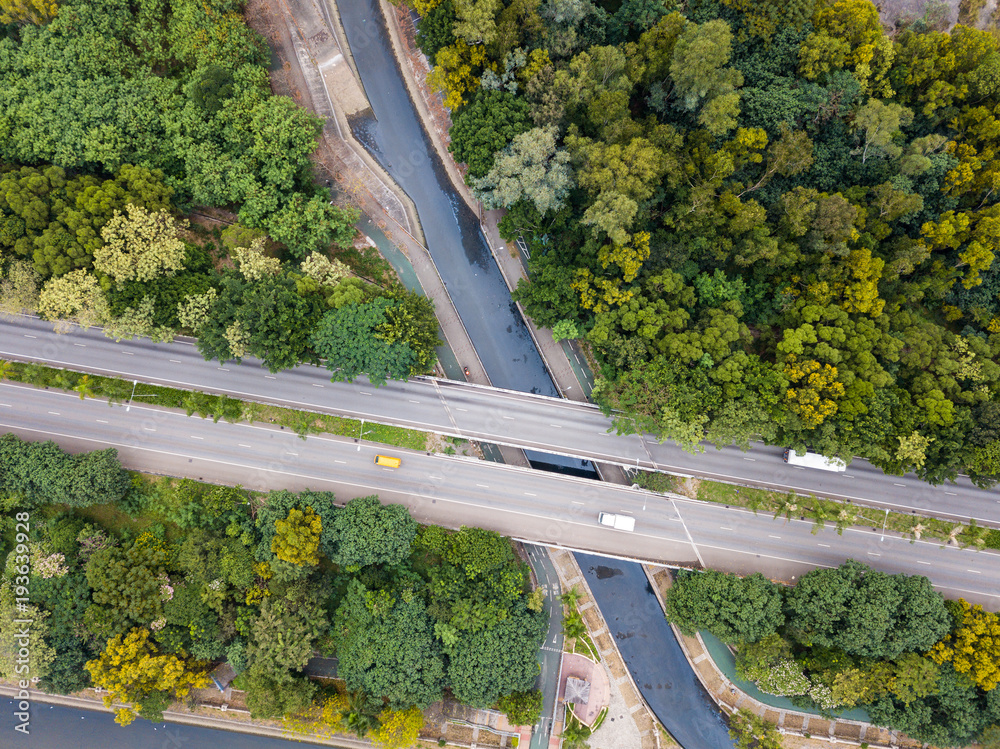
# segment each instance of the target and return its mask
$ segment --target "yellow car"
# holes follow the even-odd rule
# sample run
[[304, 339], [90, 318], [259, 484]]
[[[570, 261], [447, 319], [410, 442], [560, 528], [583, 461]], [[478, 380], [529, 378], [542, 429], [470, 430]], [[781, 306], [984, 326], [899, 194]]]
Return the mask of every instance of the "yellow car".
[[400, 458], [381, 455], [376, 455], [374, 459], [374, 465], [392, 468], [398, 468], [401, 464]]

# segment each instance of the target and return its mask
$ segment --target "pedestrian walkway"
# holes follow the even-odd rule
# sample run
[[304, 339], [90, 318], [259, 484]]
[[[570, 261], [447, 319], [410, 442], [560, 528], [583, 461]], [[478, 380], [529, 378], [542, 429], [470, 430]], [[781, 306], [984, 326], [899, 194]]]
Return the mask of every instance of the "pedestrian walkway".
[[[560, 701], [572, 705], [572, 712], [580, 722], [592, 727], [603, 709], [610, 704], [610, 685], [606, 671], [603, 666], [580, 654], [566, 653], [563, 657], [559, 696]], [[587, 686], [581, 688], [581, 683]]]
[[[602, 725], [588, 740], [592, 749], [663, 749], [660, 725], [644, 701], [623, 660], [599, 608], [595, 604], [586, 580], [572, 552], [561, 549], [549, 549], [549, 554], [560, 578], [561, 585], [564, 590], [576, 589], [583, 594], [577, 605], [590, 636], [602, 659], [602, 666], [607, 669], [609, 688], [609, 713]], [[557, 737], [562, 726], [561, 722], [552, 728], [553, 737]], [[549, 749], [558, 749], [557, 739]]]
[[[897, 732], [862, 721], [843, 717], [831, 719], [790, 708], [767, 705], [744, 692], [716, 664], [700, 634], [691, 637], [684, 635], [674, 627], [679, 642], [692, 668], [708, 692], [723, 710], [731, 714], [740, 709], [747, 709], [776, 725], [781, 732], [813, 740], [816, 746], [841, 744], [851, 746], [865, 745], [873, 749], [906, 747], [915, 749], [923, 744]], [[664, 595], [672, 583], [672, 577], [668, 568], [645, 564], [643, 567], [662, 609], [664, 605]]]

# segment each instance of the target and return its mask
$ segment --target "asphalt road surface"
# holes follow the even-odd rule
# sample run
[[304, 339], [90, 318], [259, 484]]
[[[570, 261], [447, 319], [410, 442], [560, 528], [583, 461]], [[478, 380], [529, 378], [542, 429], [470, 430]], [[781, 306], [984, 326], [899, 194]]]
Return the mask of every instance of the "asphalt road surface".
[[416, 378], [407, 382], [392, 381], [376, 389], [363, 378], [351, 383], [330, 383], [327, 370], [309, 365], [271, 375], [257, 361], [247, 360], [241, 365], [204, 360], [190, 340], [158, 345], [146, 339], [116, 343], [97, 329], [81, 330], [75, 327], [65, 335], [54, 334], [51, 324], [28, 316], [0, 322], [0, 358], [37, 361], [60, 367], [209, 392], [295, 408], [332, 413], [462, 437], [599, 461], [769, 488], [830, 497], [900, 510], [1000, 525], [1000, 491], [976, 489], [965, 477], [954, 484], [930, 486], [911, 474], [901, 477], [889, 476], [862, 460], [854, 460], [844, 474], [785, 465], [780, 448], [760, 446], [746, 454], [735, 448], [719, 450], [711, 446], [698, 455], [687, 453], [671, 443], [659, 444], [653, 438], [609, 433], [610, 420], [590, 404], [431, 378]]
[[558, 598], [561, 592], [561, 587], [556, 570], [545, 547], [533, 544], [526, 544], [525, 548], [539, 587], [544, 590], [548, 617], [548, 627], [545, 639], [539, 652], [540, 673], [536, 683], [543, 695], [543, 703], [540, 720], [533, 730], [529, 749], [547, 749], [553, 726], [553, 717], [557, 699], [559, 673], [563, 646], [562, 621], [562, 606]]
[[[222, 423], [132, 404], [130, 411], [95, 399], [80, 400], [74, 393], [38, 390], [17, 384], [0, 383], [0, 429], [34, 440], [51, 439], [73, 453], [108, 446], [117, 448], [125, 466], [146, 471], [243, 486], [253, 489], [331, 489], [344, 499], [378, 492], [384, 501], [405, 504], [418, 522], [448, 526], [479, 525], [527, 541], [663, 563], [704, 566], [744, 574], [759, 570], [771, 578], [791, 581], [811, 568], [836, 566], [852, 557], [884, 571], [926, 574], [943, 593], [1000, 609], [1000, 554], [967, 550], [881, 534], [878, 529], [848, 529], [839, 537], [831, 527], [813, 535], [811, 521], [786, 520], [710, 503], [670, 498], [626, 487], [470, 459], [409, 451], [330, 437], [300, 438], [285, 429], [259, 425]], [[618, 531], [597, 524], [598, 511], [628, 514], [636, 518], [635, 532]], [[375, 467], [374, 458], [379, 451], [402, 457], [400, 469]]]

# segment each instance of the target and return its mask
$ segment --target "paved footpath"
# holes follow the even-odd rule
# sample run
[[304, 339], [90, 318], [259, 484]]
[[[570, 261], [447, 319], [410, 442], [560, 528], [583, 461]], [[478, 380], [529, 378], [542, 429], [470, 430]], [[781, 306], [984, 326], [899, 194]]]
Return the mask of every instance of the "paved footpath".
[[[583, 594], [576, 604], [592, 640], [600, 654], [602, 663], [608, 669], [611, 692], [611, 708], [608, 717], [592, 737], [591, 744], [595, 749], [665, 749], [666, 744], [662, 740], [661, 726], [646, 703], [625, 664], [600, 610], [594, 601], [587, 582], [572, 552], [564, 549], [549, 548], [549, 553], [558, 574], [563, 590], [575, 589]], [[549, 749], [558, 749], [557, 730], [561, 730], [561, 723], [554, 728]]]
[[[268, 725], [232, 711], [225, 718], [186, 710], [171, 709], [164, 711], [164, 722], [182, 725], [187, 725], [250, 734], [258, 736], [350, 749], [373, 749], [374, 745], [370, 741], [344, 736], [329, 738], [316, 735], [305, 735], [282, 728], [279, 721], [270, 721]], [[100, 697], [91, 690], [84, 690], [85, 697], [62, 695], [55, 695], [33, 690], [31, 694], [31, 702], [57, 705], [69, 708], [111, 713], [115, 708], [105, 707]], [[7, 684], [0, 684], [0, 696], [16, 697], [19, 690]], [[203, 711], [209, 708], [198, 708]]]

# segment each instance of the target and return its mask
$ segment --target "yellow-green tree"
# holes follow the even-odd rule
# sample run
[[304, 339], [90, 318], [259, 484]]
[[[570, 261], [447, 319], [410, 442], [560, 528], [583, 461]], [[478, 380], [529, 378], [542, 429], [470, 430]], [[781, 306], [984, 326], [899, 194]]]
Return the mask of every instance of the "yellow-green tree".
[[457, 39], [455, 43], [438, 51], [435, 61], [435, 67], [428, 76], [428, 83], [445, 94], [444, 105], [453, 110], [467, 103], [466, 94], [475, 91], [479, 84], [479, 74], [486, 61], [486, 48], [482, 45], [471, 46], [462, 39]]
[[54, 18], [58, 11], [59, 4], [48, 0], [0, 0], [0, 22], [5, 24], [14, 23], [20, 24], [27, 23], [41, 25]]
[[[185, 697], [191, 689], [206, 686], [209, 681], [206, 671], [197, 662], [184, 660], [176, 655], [161, 654], [150, 638], [149, 629], [135, 628], [126, 634], [111, 638], [100, 657], [84, 664], [94, 684], [108, 691], [103, 698], [105, 706], [110, 707], [115, 701], [133, 704], [116, 711], [116, 722], [123, 726], [131, 723], [138, 713], [153, 719], [158, 718], [154, 711], [143, 711], [143, 702], [162, 696]], [[161, 699], [157, 705], [163, 704]]]
[[624, 282], [632, 282], [637, 276], [644, 262], [649, 258], [650, 252], [649, 242], [651, 235], [647, 232], [639, 232], [631, 237], [630, 241], [622, 245], [616, 244], [605, 245], [599, 252], [599, 257], [602, 267], [606, 269], [610, 265], [615, 265], [620, 269]]
[[962, 281], [963, 288], [969, 289], [982, 284], [981, 272], [990, 268], [1000, 247], [998, 236], [1000, 229], [1000, 207], [994, 205], [978, 211], [962, 212], [948, 211], [941, 214], [937, 222], [925, 222], [921, 228], [924, 243], [932, 250], [959, 250], [957, 267], [966, 269]]
[[956, 672], [969, 675], [979, 688], [989, 692], [1000, 684], [1000, 615], [986, 611], [979, 605], [972, 605], [960, 598], [958, 604], [960, 616], [956, 629], [931, 649], [930, 656], [937, 664], [951, 663]]
[[344, 715], [349, 709], [348, 697], [340, 692], [326, 698], [321, 704], [312, 704], [307, 710], [285, 717], [283, 721], [285, 728], [297, 733], [331, 737], [346, 730], [343, 724]]
[[806, 425], [812, 428], [819, 426], [823, 421], [837, 411], [837, 404], [834, 399], [842, 398], [845, 394], [844, 385], [837, 380], [838, 370], [829, 364], [821, 365], [818, 361], [810, 360], [799, 362], [796, 356], [792, 355], [785, 362], [784, 373], [792, 385], [786, 392], [786, 402], [791, 410], [799, 416]]
[[41, 291], [38, 304], [38, 312], [44, 318], [50, 320], [65, 320], [74, 319], [83, 327], [100, 324], [107, 319], [109, 312], [106, 298], [96, 278], [81, 268], [61, 276], [52, 278], [47, 281]]
[[896, 459], [908, 468], [919, 468], [923, 466], [926, 459], [926, 451], [935, 438], [925, 436], [915, 430], [908, 436], [898, 436], [899, 446], [896, 452]]
[[272, 542], [272, 550], [279, 559], [298, 565], [315, 565], [319, 563], [318, 549], [322, 530], [321, 517], [308, 505], [304, 510], [292, 507], [286, 519], [275, 521], [276, 534]]
[[22, 260], [13, 260], [9, 265], [6, 276], [0, 284], [0, 314], [16, 315], [25, 312], [35, 312], [39, 302], [40, 277], [30, 261]]
[[179, 237], [179, 230], [186, 222], [179, 223], [165, 210], [152, 212], [130, 203], [126, 208], [128, 216], [117, 211], [101, 231], [105, 244], [94, 250], [94, 265], [97, 270], [110, 276], [118, 282], [131, 281], [148, 281], [183, 269], [186, 250], [184, 243]]
[[851, 280], [844, 284], [842, 289], [843, 297], [842, 307], [847, 311], [867, 314], [876, 319], [882, 314], [885, 303], [879, 296], [878, 285], [885, 263], [881, 258], [872, 256], [870, 249], [863, 248], [850, 251], [849, 264]]
[[379, 726], [372, 735], [373, 743], [382, 749], [403, 749], [414, 745], [424, 724], [423, 713], [414, 706], [402, 711], [384, 710], [379, 716]]
[[280, 259], [264, 255], [265, 243], [265, 238], [255, 238], [248, 247], [237, 247], [234, 251], [235, 258], [241, 274], [249, 281], [256, 281], [267, 275], [274, 275], [281, 269]]
[[882, 29], [877, 9], [868, 0], [840, 0], [834, 4], [819, 3], [812, 19], [815, 31], [808, 36], [801, 46], [799, 56], [799, 73], [811, 80], [837, 69], [849, 68], [865, 93], [888, 98], [894, 96], [888, 77], [896, 51]]

